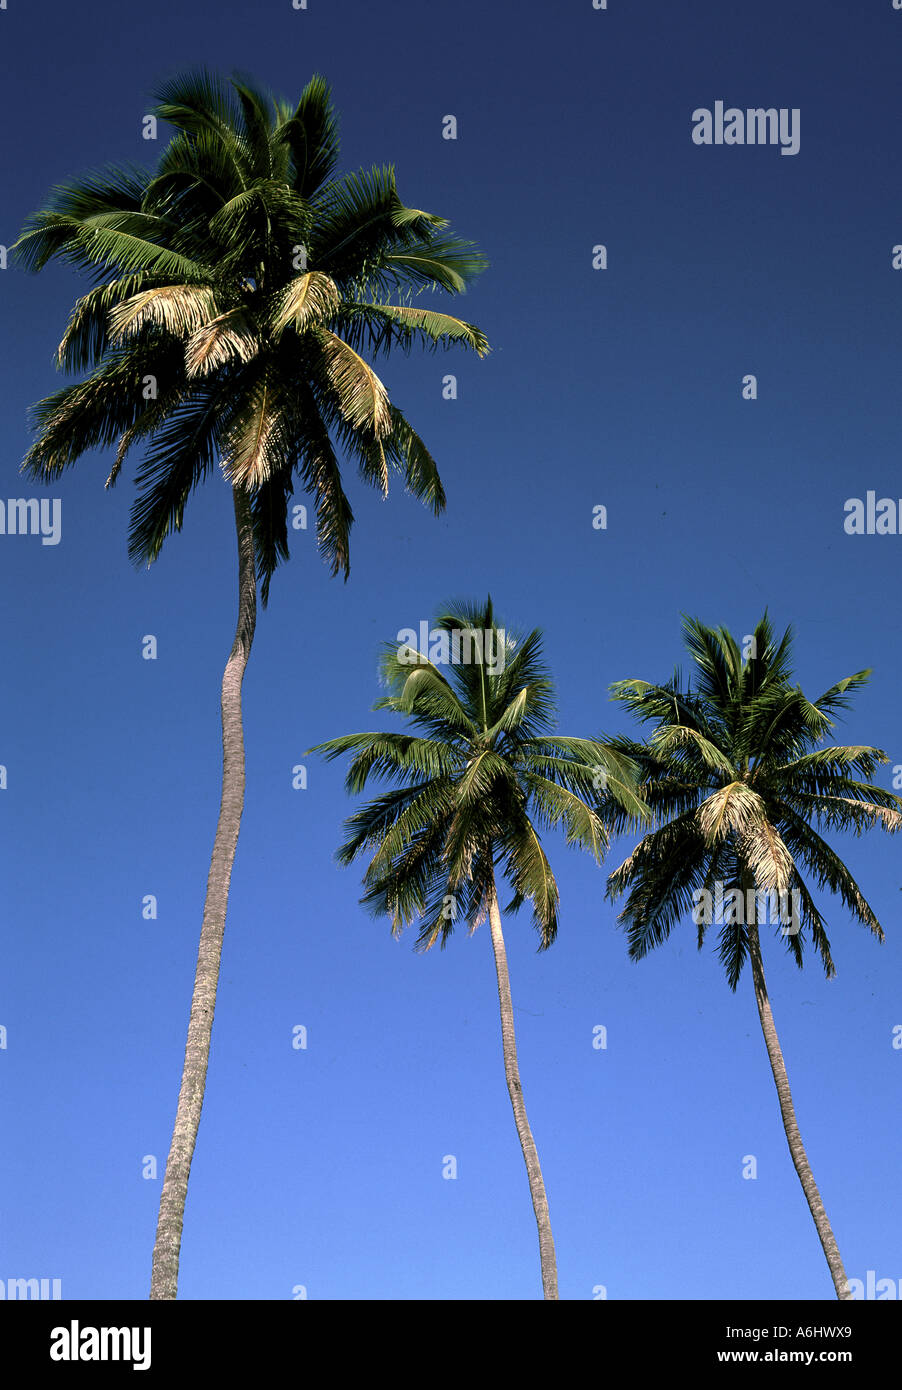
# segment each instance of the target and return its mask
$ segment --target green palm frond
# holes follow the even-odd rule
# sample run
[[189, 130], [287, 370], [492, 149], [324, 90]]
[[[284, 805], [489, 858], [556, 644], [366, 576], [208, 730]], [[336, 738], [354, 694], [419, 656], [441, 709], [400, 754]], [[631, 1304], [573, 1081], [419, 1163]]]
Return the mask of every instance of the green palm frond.
[[840, 897], [845, 907], [854, 918], [867, 927], [878, 940], [884, 940], [883, 930], [876, 915], [850, 872], [838, 855], [817, 833], [806, 820], [785, 805], [781, 807], [783, 839], [792, 853], [805, 864], [820, 889], [827, 889]]
[[[537, 738], [525, 737], [520, 745], [527, 755], [529, 767], [548, 777], [585, 795], [596, 811], [609, 804], [623, 816], [619, 829], [631, 824], [647, 824], [651, 813], [644, 795], [639, 792], [639, 764], [619, 750], [614, 741], [547, 736]], [[613, 829], [610, 819], [604, 817], [607, 830]]]
[[32, 420], [37, 436], [22, 465], [22, 471], [37, 480], [49, 482], [89, 449], [110, 446], [136, 423], [151, 404], [146, 394], [146, 381], [150, 378], [162, 384], [162, 394], [167, 398], [179, 396], [184, 385], [179, 350], [159, 346], [151, 355], [137, 350], [110, 352], [102, 366], [85, 379], [64, 388], [37, 404], [32, 411]]
[[526, 815], [512, 819], [509, 826], [504, 827], [501, 838], [502, 865], [515, 893], [508, 910], [518, 911], [527, 901], [532, 907], [533, 921], [540, 938], [540, 950], [547, 949], [556, 939], [558, 927], [557, 913], [559, 904], [559, 892], [555, 878], [535, 826]]
[[468, 284], [487, 267], [487, 259], [473, 245], [454, 237], [437, 235], [426, 240], [417, 241], [401, 250], [387, 252], [384, 257], [385, 270], [396, 275], [399, 283], [410, 283], [424, 287], [439, 288], [451, 293], [464, 293]]
[[447, 734], [475, 735], [478, 726], [474, 721], [473, 712], [467, 708], [451, 684], [431, 661], [412, 645], [387, 643], [382, 650], [379, 665], [380, 680], [391, 691], [388, 696], [375, 702], [374, 709], [388, 708], [409, 716], [414, 723], [428, 727], [433, 724]]
[[555, 827], [562, 823], [566, 826], [567, 844], [575, 844], [591, 852], [597, 863], [600, 863], [608, 846], [608, 838], [604, 823], [590, 805], [580, 796], [565, 786], [530, 772], [524, 772], [523, 784], [535, 804], [538, 819], [548, 827]]
[[148, 183], [147, 171], [137, 166], [119, 166], [111, 164], [102, 170], [91, 172], [54, 187], [48, 196], [47, 207], [30, 216], [13, 248], [16, 259], [29, 270], [39, 271], [53, 258], [65, 253], [66, 246], [85, 219], [114, 212], [137, 212], [141, 210]]
[[289, 499], [293, 494], [292, 470], [284, 467], [273, 472], [250, 492], [257, 579], [260, 585], [261, 604], [267, 607], [272, 577], [279, 563], [289, 558], [287, 514]]
[[489, 352], [488, 340], [478, 327], [444, 312], [409, 305], [365, 304], [352, 302], [342, 305], [341, 335], [356, 345], [364, 343], [375, 353], [391, 351], [394, 346], [409, 351], [414, 345], [423, 344], [435, 348], [440, 346], [448, 348], [460, 343], [472, 349], [481, 358]]
[[15, 245], [29, 269], [40, 269], [52, 257], [92, 273], [114, 272], [117, 279], [138, 271], [159, 278], [181, 279], [189, 283], [199, 283], [204, 279], [205, 269], [202, 263], [169, 247], [165, 241], [171, 230], [161, 221], [135, 212], [116, 212], [97, 216], [85, 221], [54, 213], [39, 214], [50, 249], [30, 255], [30, 248], [37, 243], [26, 232]]
[[312, 393], [302, 388], [296, 394], [298, 413], [295, 420], [298, 467], [303, 485], [316, 498], [317, 540], [320, 553], [334, 576], [342, 570], [347, 580], [350, 568], [350, 533], [354, 518], [352, 508], [343, 488], [340, 465], [325, 423], [321, 417]]
[[742, 675], [742, 660], [739, 648], [729, 632], [725, 628], [711, 629], [707, 628], [695, 618], [685, 617], [683, 623], [685, 645], [693, 658], [698, 672], [698, 687], [703, 696], [727, 705], [731, 700]]
[[181, 530], [186, 502], [191, 492], [214, 466], [218, 443], [218, 425], [222, 403], [214, 389], [195, 395], [179, 407], [156, 433], [154, 441], [135, 476], [140, 495], [132, 508], [128, 549], [133, 563], [150, 565], [158, 556], [167, 536]]
[[860, 773], [867, 778], [871, 778], [879, 765], [889, 762], [888, 755], [882, 750], [863, 745], [829, 747], [808, 752], [788, 763], [780, 765], [776, 770], [779, 780], [792, 780], [804, 784], [810, 782], [822, 782], [827, 788], [838, 778], [843, 778], [849, 770]]
[[390, 406], [391, 430], [380, 440], [390, 461], [404, 478], [407, 490], [418, 499], [429, 505], [434, 514], [439, 514], [445, 508], [446, 498], [436, 462], [421, 439], [397, 407]]
[[216, 75], [201, 69], [191, 73], [181, 74], [160, 84], [155, 94], [154, 114], [191, 137], [214, 140], [229, 162], [231, 177], [243, 188], [252, 177], [251, 149], [243, 133], [243, 123], [239, 104], [233, 95], [231, 87]]
[[289, 119], [279, 123], [278, 137], [290, 151], [293, 164], [293, 187], [303, 199], [310, 199], [331, 176], [338, 161], [339, 149], [337, 119], [331, 103], [330, 88], [323, 77], [318, 74], [313, 76], [305, 88], [296, 109]]
[[242, 130], [251, 165], [256, 179], [269, 179], [273, 173], [272, 127], [276, 113], [276, 102], [273, 94], [249, 77], [234, 75], [231, 84], [242, 112]]
[[64, 370], [84, 370], [100, 362], [110, 343], [110, 309], [133, 297], [146, 283], [146, 276], [140, 272], [119, 280], [113, 280], [98, 286], [76, 301], [65, 333], [57, 351], [57, 365]]
[[731, 775], [735, 770], [733, 762], [720, 749], [710, 737], [705, 737], [699, 730], [683, 725], [671, 725], [663, 724], [656, 729], [651, 740], [652, 747], [664, 757], [688, 745], [697, 753], [704, 766], [716, 772]]
[[869, 680], [873, 670], [868, 668], [843, 679], [832, 686], [814, 702], [817, 708], [827, 714], [849, 709], [851, 705], [850, 694], [862, 688]]
[[436, 740], [397, 734], [374, 732], [343, 736], [308, 749], [307, 754], [320, 753], [329, 761], [349, 753], [355, 753], [347, 774], [346, 787], [349, 793], [356, 794], [363, 791], [370, 776], [389, 777], [404, 774], [415, 782], [452, 775], [460, 766], [460, 760], [451, 747]]

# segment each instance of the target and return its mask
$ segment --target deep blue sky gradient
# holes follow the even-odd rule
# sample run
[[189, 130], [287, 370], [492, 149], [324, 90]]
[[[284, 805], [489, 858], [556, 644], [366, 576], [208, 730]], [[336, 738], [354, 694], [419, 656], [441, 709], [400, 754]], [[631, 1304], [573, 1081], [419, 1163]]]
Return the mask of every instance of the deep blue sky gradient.
[[[843, 503], [870, 490], [900, 498], [899, 294], [890, 254], [902, 235], [898, 169], [902, 11], [835, 0], [620, 4], [385, 3], [157, 0], [152, 6], [12, 0], [0, 15], [1, 241], [9, 244], [55, 182], [108, 160], [153, 161], [162, 147], [140, 139], [155, 82], [187, 66], [245, 70], [292, 99], [316, 70], [329, 77], [342, 118], [343, 168], [393, 161], [404, 201], [443, 214], [492, 261], [466, 299], [445, 305], [485, 329], [493, 354], [399, 357], [380, 373], [441, 464], [449, 505], [438, 521], [396, 486], [387, 502], [350, 479], [355, 518], [350, 583], [329, 579], [310, 531], [298, 533], [260, 620], [245, 689], [248, 795], [233, 879], [207, 1093], [187, 1205], [179, 1294], [185, 1298], [350, 1299], [533, 1299], [541, 1294], [535, 1225], [505, 1085], [490, 938], [484, 928], [421, 957], [358, 907], [360, 874], [333, 863], [349, 802], [340, 766], [308, 760], [308, 790], [292, 791], [291, 770], [311, 743], [391, 722], [373, 714], [378, 646], [452, 596], [492, 597], [510, 628], [543, 627], [566, 734], [628, 729], [606, 688], [619, 677], [666, 678], [681, 657], [680, 613], [748, 634], [767, 605], [777, 626], [795, 624], [798, 677], [810, 694], [867, 665], [875, 673], [837, 737], [882, 746], [899, 765], [900, 536], [847, 537]], [[134, 468], [105, 494], [109, 457], [89, 456], [50, 492], [62, 500], [62, 543], [0, 536], [3, 625], [0, 748], [9, 786], [0, 795], [4, 937], [0, 1277], [61, 1277], [66, 1298], [146, 1298], [159, 1193], [176, 1101], [220, 777], [219, 682], [235, 624], [236, 572], [230, 498], [218, 476], [191, 499], [184, 528], [149, 572], [131, 569], [125, 547]], [[506, 927], [524, 1092], [547, 1183], [563, 1298], [731, 1298], [831, 1298], [830, 1278], [785, 1143], [749, 978], [731, 995], [711, 944], [698, 956], [689, 922], [647, 961], [631, 964], [593, 862], [547, 837], [561, 889], [561, 933], [542, 955], [525, 913]], [[899, 844], [878, 834], [838, 844], [888, 931], [883, 947], [826, 902], [838, 978], [828, 983], [813, 956], [800, 974], [777, 939], [765, 943], [772, 999], [808, 1152], [851, 1277], [902, 1278], [898, 1171], [902, 1017]], [[29, 440], [26, 408], [61, 384], [50, 359], [84, 280], [57, 265], [36, 278], [12, 267], [2, 274], [2, 497], [42, 494], [17, 474]], [[801, 150], [693, 145], [691, 111], [726, 104], [801, 108]], [[759, 400], [741, 399], [743, 374], [758, 375]], [[442, 400], [443, 373], [458, 375], [458, 400]], [[159, 920], [141, 920], [146, 893], [158, 895]], [[457, 142], [440, 138], [447, 112], [460, 122]], [[608, 246], [609, 269], [592, 270], [594, 244]], [[141, 660], [146, 633], [157, 635], [159, 660]], [[293, 1025], [309, 1028], [308, 1050], [292, 1050]], [[593, 505], [607, 506], [608, 530], [592, 529]], [[457, 1156], [458, 1180], [442, 1179], [443, 1155]], [[594, 1025], [608, 1028], [607, 1050], [592, 1049]], [[140, 1176], [148, 1153], [160, 1164], [156, 1181]], [[633, 846], [615, 845], [607, 871]]]

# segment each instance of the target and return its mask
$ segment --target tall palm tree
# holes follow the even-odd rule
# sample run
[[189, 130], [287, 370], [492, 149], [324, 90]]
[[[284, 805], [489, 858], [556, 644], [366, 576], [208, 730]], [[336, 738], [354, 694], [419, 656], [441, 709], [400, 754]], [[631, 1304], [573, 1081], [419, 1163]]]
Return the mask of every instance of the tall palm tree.
[[314, 76], [293, 108], [247, 80], [224, 81], [200, 71], [164, 83], [154, 113], [176, 129], [154, 169], [108, 167], [55, 188], [47, 207], [32, 215], [15, 247], [22, 263], [37, 271], [55, 257], [93, 275], [95, 286], [76, 302], [57, 354], [60, 367], [90, 374], [40, 403], [34, 410], [37, 435], [22, 470], [48, 483], [88, 450], [118, 444], [107, 486], [113, 485], [133, 445], [148, 445], [136, 478], [140, 491], [131, 515], [129, 554], [137, 564], [155, 561], [168, 534], [181, 529], [187, 497], [218, 461], [233, 495], [239, 559], [238, 623], [222, 682], [223, 773], [222, 797], [208, 880], [182, 1082], [162, 1192], [153, 1262], [151, 1299], [175, 1299], [185, 1199], [204, 1093], [230, 879], [243, 805], [245, 772], [240, 689], [255, 630], [257, 583], [265, 607], [274, 570], [288, 555], [288, 503], [296, 479], [316, 503], [318, 545], [333, 574], [349, 571], [349, 534], [353, 517], [342, 483], [339, 452], [353, 456], [364, 479], [387, 492], [390, 469], [400, 471], [408, 489], [439, 513], [445, 498], [435, 462], [363, 355], [457, 343], [484, 354], [488, 343], [477, 327], [410, 300], [426, 286], [459, 293], [485, 264], [480, 252], [446, 232], [445, 220], [402, 204], [391, 167], [337, 176], [337, 121], [324, 78]]
[[520, 641], [496, 624], [490, 597], [483, 607], [457, 602], [438, 617], [433, 632], [437, 656], [450, 662], [447, 676], [424, 654], [409, 646], [386, 645], [381, 662], [382, 681], [391, 692], [373, 706], [406, 716], [415, 733], [368, 732], [337, 737], [310, 750], [332, 758], [353, 754], [345, 784], [353, 795], [362, 791], [371, 775], [397, 785], [357, 811], [346, 823], [349, 833], [337, 856], [343, 865], [375, 849], [365, 874], [363, 903], [376, 915], [388, 914], [395, 936], [410, 922], [419, 921], [418, 949], [446, 944], [457, 920], [467, 920], [471, 932], [488, 918], [496, 968], [506, 1081], [526, 1168], [538, 1232], [544, 1299], [558, 1298], [556, 1262], [545, 1186], [522, 1095], [508, 970], [495, 873], [507, 879], [514, 893], [506, 912], [530, 903], [543, 951], [557, 936], [558, 888], [536, 827], [565, 826], [567, 841], [591, 851], [599, 863], [607, 844], [606, 829], [590, 803], [603, 784], [614, 802], [639, 818], [644, 810], [634, 791], [635, 769], [602, 741], [553, 734], [554, 690], [541, 653], [541, 633], [537, 628]]
[[[808, 884], [837, 893], [848, 912], [882, 941], [881, 925], [843, 861], [818, 832], [825, 829], [860, 833], [877, 825], [890, 833], [902, 828], [902, 799], [871, 783], [876, 768], [889, 759], [881, 750], [866, 746], [822, 746], [834, 724], [831, 718], [870, 677], [868, 669], [839, 681], [812, 703], [792, 681], [790, 628], [778, 643], [766, 613], [755, 629], [746, 660], [729, 631], [684, 619], [685, 643], [695, 666], [696, 686], [684, 688], [679, 671], [663, 686], [639, 680], [616, 681], [611, 691], [638, 719], [655, 726], [646, 743], [618, 737], [614, 745], [642, 767], [642, 790], [657, 824], [607, 880], [610, 898], [629, 892], [618, 920], [627, 927], [630, 957], [638, 959], [665, 940], [691, 907], [701, 949], [710, 921], [720, 922], [719, 953], [731, 988], [735, 992], [745, 960], [749, 959], [757, 1008], [777, 1092], [786, 1139], [840, 1299], [851, 1298], [841, 1257], [801, 1138], [765, 978], [758, 925], [773, 922], [800, 968], [807, 938], [818, 953], [828, 979], [835, 971], [825, 924]], [[598, 808], [611, 831], [628, 828], [624, 810], [608, 796]]]

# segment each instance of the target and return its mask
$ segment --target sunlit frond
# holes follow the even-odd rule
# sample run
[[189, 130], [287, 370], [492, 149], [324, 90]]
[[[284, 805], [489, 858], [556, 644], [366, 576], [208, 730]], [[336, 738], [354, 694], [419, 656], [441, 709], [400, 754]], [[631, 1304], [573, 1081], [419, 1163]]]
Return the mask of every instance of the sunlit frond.
[[149, 323], [175, 336], [187, 336], [193, 334], [216, 314], [215, 296], [209, 286], [195, 285], [171, 285], [142, 291], [121, 302], [114, 304], [109, 313], [110, 340], [114, 342], [138, 332]]
[[261, 341], [254, 321], [246, 309], [239, 306], [216, 316], [190, 331], [185, 344], [185, 366], [188, 377], [207, 377], [226, 366], [251, 363], [261, 350]]
[[310, 271], [295, 278], [285, 287], [278, 310], [272, 322], [272, 331], [278, 336], [289, 324], [299, 333], [305, 332], [312, 323], [323, 324], [337, 313], [341, 305], [341, 296], [335, 283], [330, 276], [322, 272]]

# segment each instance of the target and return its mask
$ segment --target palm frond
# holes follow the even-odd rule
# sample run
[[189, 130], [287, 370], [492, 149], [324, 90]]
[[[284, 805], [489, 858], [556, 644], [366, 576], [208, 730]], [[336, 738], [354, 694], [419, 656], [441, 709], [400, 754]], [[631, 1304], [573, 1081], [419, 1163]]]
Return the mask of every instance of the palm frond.
[[146, 324], [151, 324], [175, 336], [191, 335], [208, 322], [217, 313], [214, 292], [207, 285], [168, 285], [139, 291], [128, 298], [112, 303], [108, 316], [110, 340], [114, 342], [138, 333]]
[[181, 530], [186, 502], [191, 492], [214, 466], [218, 440], [217, 434], [221, 402], [215, 390], [198, 393], [182, 404], [156, 433], [155, 439], [136, 475], [136, 483], [140, 494], [132, 509], [129, 533], [129, 555], [134, 564], [150, 564], [157, 558], [168, 535]]
[[293, 184], [297, 193], [304, 199], [310, 199], [331, 176], [337, 163], [339, 153], [338, 122], [332, 105], [329, 85], [321, 75], [316, 74], [309, 81], [291, 118], [281, 123], [278, 132], [278, 137], [290, 150], [293, 166]]
[[272, 321], [272, 331], [277, 337], [290, 325], [301, 335], [314, 323], [323, 324], [337, 313], [341, 305], [341, 297], [337, 286], [330, 276], [322, 272], [310, 271], [299, 275], [288, 284], [282, 293], [278, 309]]
[[237, 306], [188, 328], [185, 346], [185, 365], [188, 376], [192, 378], [207, 377], [227, 366], [249, 364], [259, 355], [262, 346], [255, 322], [244, 306]]
[[327, 375], [340, 403], [340, 407], [346, 421], [354, 428], [371, 430], [378, 439], [386, 435], [392, 430], [392, 418], [388, 394], [383, 384], [365, 361], [336, 335], [321, 327], [313, 331], [323, 353]]

